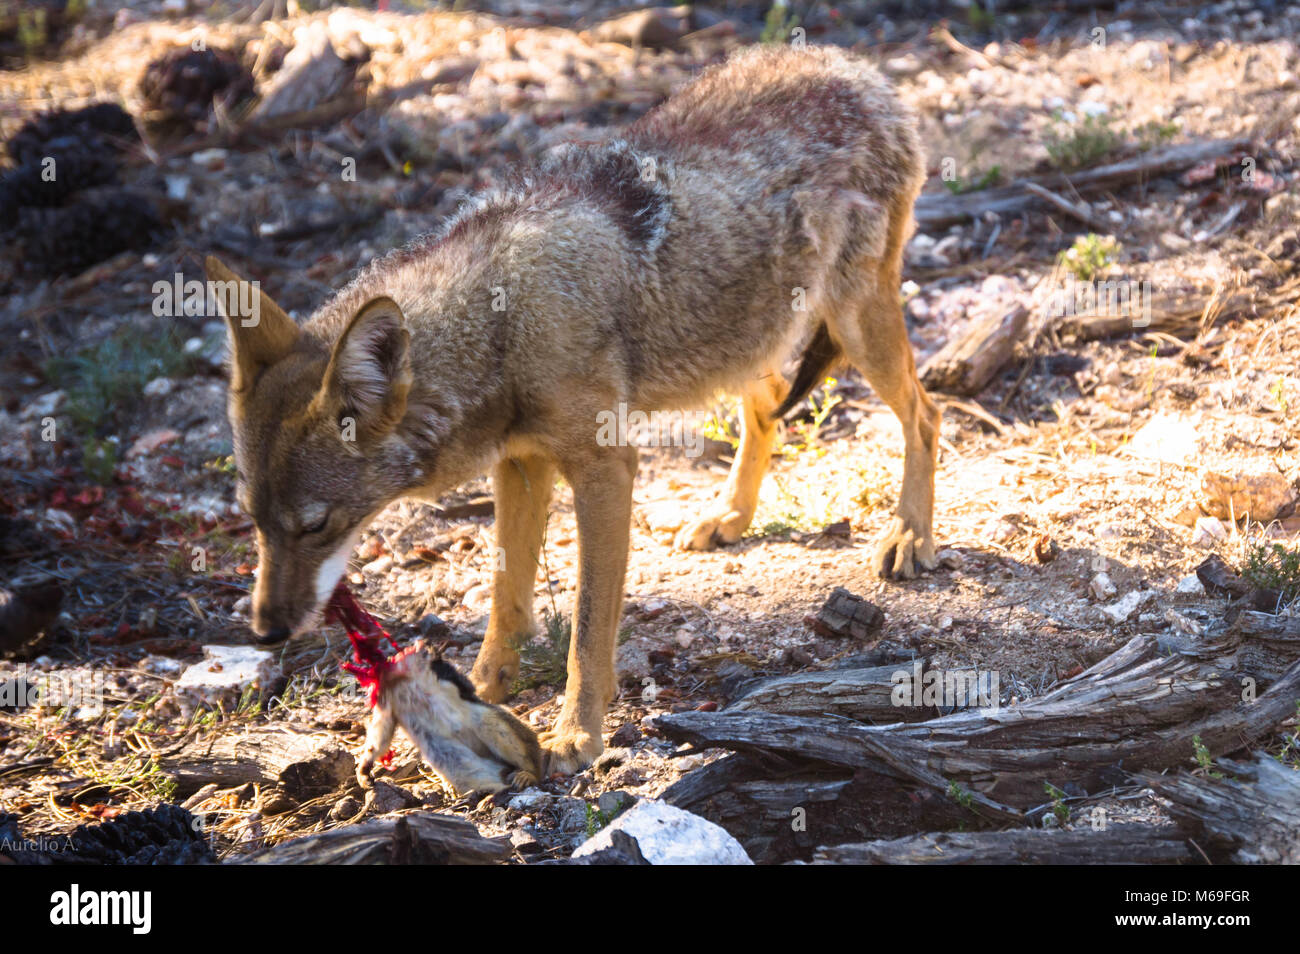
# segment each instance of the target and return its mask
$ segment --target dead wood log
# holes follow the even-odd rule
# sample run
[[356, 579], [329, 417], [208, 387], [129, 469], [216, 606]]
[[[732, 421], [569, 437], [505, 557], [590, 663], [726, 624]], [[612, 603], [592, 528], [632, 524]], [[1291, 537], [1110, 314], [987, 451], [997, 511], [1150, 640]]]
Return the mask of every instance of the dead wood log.
[[416, 864], [490, 864], [504, 862], [513, 852], [508, 838], [484, 838], [473, 823], [453, 816], [427, 812], [402, 814], [394, 818], [382, 818], [295, 838], [237, 861], [246, 864], [335, 865]]
[[250, 781], [279, 786], [291, 797], [300, 801], [326, 794], [352, 781], [355, 775], [355, 756], [333, 736], [317, 732], [302, 732], [281, 726], [267, 726], [249, 730], [239, 735], [191, 743], [174, 755], [160, 760], [159, 769], [175, 783], [177, 795], [182, 798], [211, 783], [223, 788], [241, 785]]
[[1222, 293], [1200, 289], [1182, 289], [1132, 293], [1126, 303], [1119, 295], [1119, 288], [1126, 283], [1116, 282], [1117, 296], [1113, 302], [1108, 294], [1101, 313], [1081, 313], [1062, 316], [1055, 321], [1054, 329], [1063, 339], [1081, 342], [1117, 337], [1139, 332], [1159, 331], [1177, 335], [1193, 334], [1202, 326], [1203, 318], [1210, 314], [1215, 320], [1246, 314], [1257, 304], [1256, 298], [1246, 290]]
[[1200, 651], [1164, 655], [1155, 636], [1139, 636], [1090, 669], [1047, 694], [1011, 708], [967, 710], [922, 723], [867, 726], [844, 719], [797, 717], [757, 712], [687, 712], [659, 716], [654, 725], [670, 739], [704, 748], [717, 747], [887, 774], [915, 788], [953, 794], [984, 819], [1009, 822], [1022, 820], [1018, 811], [1041, 802], [1045, 784], [1094, 788], [1117, 782], [1129, 771], [1178, 767], [1193, 757], [1195, 735], [1214, 756], [1234, 751], [1267, 734], [1291, 714], [1300, 695], [1300, 663], [1295, 662], [1259, 696], [1243, 691], [1242, 675], [1250, 675], [1261, 687], [1269, 682], [1262, 673], [1243, 673], [1236, 662], [1239, 634], [1226, 633], [1217, 641], [1206, 639]]
[[1231, 157], [1250, 148], [1251, 140], [1240, 138], [1187, 143], [1149, 151], [1138, 156], [1094, 168], [1071, 173], [1056, 173], [1014, 182], [1009, 185], [957, 195], [933, 193], [920, 195], [915, 205], [915, 219], [922, 229], [933, 230], [975, 220], [988, 212], [1000, 214], [1020, 212], [1044, 200], [1025, 188], [1025, 182], [1033, 182], [1043, 189], [1055, 192], [1072, 190], [1080, 194], [1109, 190], [1182, 170], [1210, 160]]
[[1176, 827], [1140, 824], [1112, 825], [1102, 832], [1089, 829], [1066, 831], [1019, 829], [996, 832], [943, 832], [919, 834], [897, 839], [830, 846], [816, 849], [813, 864], [929, 865], [1084, 864], [1173, 864], [1198, 861], [1199, 857]]
[[1024, 338], [1028, 325], [1029, 311], [1023, 303], [1016, 302], [1004, 314], [995, 312], [975, 321], [965, 334], [951, 341], [925, 363], [920, 372], [921, 381], [929, 389], [963, 395], [978, 394], [1010, 360], [1017, 344]]
[[778, 758], [733, 754], [688, 773], [662, 793], [662, 800], [712, 820], [733, 835], [757, 863], [773, 863], [809, 856], [817, 846], [831, 842], [900, 835], [927, 829], [953, 827], [973, 821], [969, 812], [953, 799], [927, 790], [910, 790], [898, 784], [894, 778], [868, 771], [855, 771]]
[[1232, 623], [1232, 631], [1243, 638], [1236, 658], [1237, 666], [1242, 672], [1266, 683], [1277, 681], [1295, 658], [1300, 657], [1300, 617], [1284, 617], [1252, 610], [1242, 610]]
[[886, 724], [902, 721], [915, 722], [931, 718], [937, 714], [936, 710], [915, 706], [898, 706], [893, 703], [894, 676], [900, 669], [912, 675], [912, 662], [890, 666], [806, 672], [764, 680], [728, 705], [726, 712], [762, 711], [797, 716], [835, 715], [873, 724]]
[[1145, 771], [1137, 777], [1169, 802], [1168, 810], [1187, 835], [1216, 863], [1263, 864], [1300, 864], [1300, 772], [1261, 753], [1252, 764], [1220, 759], [1216, 768], [1237, 778], [1217, 778], [1181, 773], [1170, 777]]

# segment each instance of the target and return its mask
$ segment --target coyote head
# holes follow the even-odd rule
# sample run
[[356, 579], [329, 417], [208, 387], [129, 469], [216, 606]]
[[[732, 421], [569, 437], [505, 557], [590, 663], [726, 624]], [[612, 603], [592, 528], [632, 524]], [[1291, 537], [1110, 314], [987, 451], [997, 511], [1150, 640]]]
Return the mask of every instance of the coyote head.
[[[239, 504], [254, 520], [260, 562], [252, 602], [252, 627], [261, 643], [277, 643], [316, 625], [365, 524], [388, 503], [419, 482], [419, 464], [398, 436], [412, 380], [404, 318], [398, 304], [386, 297], [372, 298], [338, 327], [299, 326], [259, 288], [252, 316], [218, 300], [229, 327], [231, 360], [228, 411], [233, 435]], [[244, 282], [211, 256], [205, 261], [210, 282]]]

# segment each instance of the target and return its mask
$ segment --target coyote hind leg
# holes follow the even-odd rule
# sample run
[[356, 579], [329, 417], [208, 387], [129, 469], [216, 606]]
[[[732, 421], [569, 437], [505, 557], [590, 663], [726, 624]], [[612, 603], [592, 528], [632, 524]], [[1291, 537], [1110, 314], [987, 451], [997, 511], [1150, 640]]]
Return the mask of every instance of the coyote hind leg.
[[718, 499], [699, 519], [686, 525], [677, 535], [676, 547], [686, 550], [704, 550], [737, 542], [748, 528], [756, 510], [760, 486], [769, 463], [778, 422], [772, 419], [772, 414], [784, 398], [788, 384], [777, 369], [769, 368], [747, 387], [742, 396], [742, 417], [740, 441], [731, 467], [726, 485]]
[[853, 325], [837, 328], [839, 342], [850, 362], [858, 368], [885, 404], [894, 412], [902, 427], [905, 444], [904, 473], [898, 508], [880, 539], [873, 560], [873, 570], [882, 577], [910, 579], [921, 569], [933, 569], [936, 564], [932, 522], [940, 411], [920, 384], [899, 298], [898, 269], [887, 264], [879, 268], [878, 276], [856, 313], [844, 315], [844, 321]]

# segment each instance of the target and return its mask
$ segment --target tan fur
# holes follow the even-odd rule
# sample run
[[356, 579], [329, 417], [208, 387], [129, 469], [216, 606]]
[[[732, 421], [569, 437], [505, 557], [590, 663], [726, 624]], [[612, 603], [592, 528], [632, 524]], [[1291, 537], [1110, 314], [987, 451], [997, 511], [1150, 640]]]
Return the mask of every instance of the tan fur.
[[257, 524], [261, 564], [254, 600], [254, 630], [273, 641], [313, 626], [358, 530], [382, 507], [403, 494], [432, 497], [494, 465], [498, 542], [506, 558], [494, 581], [491, 621], [471, 678], [484, 700], [502, 700], [518, 670], [517, 644], [533, 629], [532, 586], [552, 483], [557, 472], [573, 486], [578, 525], [580, 571], [565, 701], [558, 722], [542, 740], [552, 771], [575, 771], [600, 753], [603, 714], [615, 692], [614, 640], [621, 609], [636, 451], [597, 443], [597, 417], [620, 406], [647, 411], [699, 404], [721, 387], [744, 393], [744, 435], [721, 501], [678, 539], [682, 547], [701, 548], [738, 540], [752, 518], [775, 432], [770, 415], [788, 387], [775, 370], [817, 332], [861, 371], [902, 422], [907, 454], [899, 508], [874, 560], [877, 572], [906, 577], [935, 563], [931, 523], [938, 412], [918, 383], [899, 301], [900, 261], [924, 167], [914, 119], [871, 67], [834, 49], [749, 50], [716, 67], [612, 141], [559, 148], [510, 184], [488, 192], [430, 238], [374, 263], [287, 340], [280, 310], [264, 307], [275, 327], [250, 330], [231, 320], [236, 375], [230, 403], [242, 502]]

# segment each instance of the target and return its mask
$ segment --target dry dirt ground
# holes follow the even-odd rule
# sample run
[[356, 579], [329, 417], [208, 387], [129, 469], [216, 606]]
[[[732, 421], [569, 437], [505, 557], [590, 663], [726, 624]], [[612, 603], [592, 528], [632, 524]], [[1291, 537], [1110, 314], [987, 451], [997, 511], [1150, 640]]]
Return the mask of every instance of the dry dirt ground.
[[[222, 141], [219, 125], [162, 133], [132, 155], [125, 176], [168, 195], [167, 222], [152, 247], [124, 252], [76, 275], [42, 276], [12, 247], [3, 260], [0, 511], [16, 528], [0, 555], [0, 585], [60, 580], [63, 610], [41, 644], [1, 665], [0, 672], [101, 672], [108, 678], [105, 705], [0, 713], [0, 810], [19, 813], [27, 832], [50, 832], [172, 797], [206, 815], [223, 857], [416, 800], [470, 814], [489, 832], [510, 831], [524, 859], [567, 852], [589, 832], [601, 792], [653, 795], [711, 755], [678, 757], [643, 724], [653, 713], [725, 703], [750, 678], [833, 665], [871, 645], [816, 635], [807, 622], [836, 585], [872, 600], [885, 612], [882, 640], [933, 655], [938, 665], [972, 665], [999, 672], [1004, 705], [1039, 693], [1140, 633], [1207, 623], [1225, 606], [1185, 580], [1212, 551], [1238, 566], [1253, 541], [1296, 542], [1300, 521], [1285, 505], [1269, 524], [1210, 518], [1205, 473], [1279, 475], [1293, 491], [1300, 476], [1300, 327], [1296, 227], [1300, 92], [1296, 10], [1262, 4], [1172, 5], [1159, 16], [1123, 9], [1074, 18], [1032, 13], [957, 30], [952, 44], [929, 32], [937, 17], [846, 6], [803, 11], [810, 39], [856, 46], [874, 56], [921, 116], [935, 195], [1034, 173], [1088, 148], [1077, 131], [1103, 129], [1111, 158], [1186, 140], [1244, 137], [1253, 143], [1236, 165], [1198, 178], [1163, 177], [1090, 198], [1093, 221], [1108, 226], [1117, 248], [1102, 274], [1185, 291], [1206, 306], [1183, 325], [1087, 341], [1062, 333], [1043, 307], [1061, 252], [1094, 228], [1056, 212], [1016, 212], [917, 235], [908, 251], [908, 317], [920, 363], [986, 313], [1024, 302], [1031, 327], [1007, 367], [976, 396], [946, 397], [935, 517], [942, 567], [910, 583], [881, 583], [866, 571], [873, 536], [887, 520], [902, 473], [898, 424], [854, 373], [840, 374], [786, 428], [752, 531], [739, 545], [707, 554], [674, 551], [672, 534], [719, 490], [732, 448], [711, 438], [694, 459], [677, 446], [643, 450], [619, 657], [623, 689], [604, 726], [617, 752], [593, 770], [507, 805], [454, 805], [407, 747], [384, 803], [367, 807], [346, 783], [327, 796], [298, 802], [256, 784], [180, 793], [166, 770], [168, 752], [272, 722], [329, 734], [358, 750], [365, 703], [337, 668], [347, 642], [331, 627], [283, 650], [274, 694], [237, 700], [234, 712], [191, 712], [170, 687], [206, 644], [243, 643], [253, 562], [249, 522], [233, 503], [219, 326], [200, 318], [154, 318], [153, 283], [200, 276], [197, 256], [215, 249], [302, 319], [365, 261], [427, 229], [504, 163], [632, 120], [734, 46], [759, 39], [764, 8], [699, 7], [686, 37], [663, 49], [600, 41], [588, 30], [615, 10], [518, 5], [475, 13], [334, 11], [255, 23], [183, 15], [141, 4], [104, 4], [68, 37], [61, 54], [0, 75], [0, 121], [7, 136], [36, 110], [111, 99], [138, 113], [137, 77], [152, 57], [198, 36], [251, 62], [259, 84], [305, 23], [323, 21], [367, 46], [369, 95], [383, 103], [336, 123], [252, 141]], [[349, 574], [361, 601], [404, 642], [418, 634], [449, 641], [448, 658], [468, 670], [485, 627], [494, 551], [483, 479], [431, 506], [397, 502], [367, 532]], [[559, 487], [536, 585], [538, 613], [566, 615], [577, 577], [572, 496]], [[558, 713], [562, 648], [545, 632], [529, 649], [516, 711], [540, 730]], [[125, 341], [128, 353], [169, 334], [175, 345], [120, 386], [103, 380], [106, 342]], [[1114, 809], [1136, 817], [1159, 813], [1154, 799], [1128, 791]], [[720, 398], [707, 433], [725, 439], [735, 406]], [[40, 439], [45, 417], [58, 422], [57, 440]], [[1243, 183], [1243, 157], [1263, 176]], [[338, 175], [350, 157], [356, 181]]]

